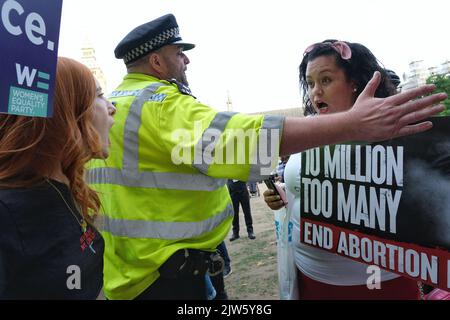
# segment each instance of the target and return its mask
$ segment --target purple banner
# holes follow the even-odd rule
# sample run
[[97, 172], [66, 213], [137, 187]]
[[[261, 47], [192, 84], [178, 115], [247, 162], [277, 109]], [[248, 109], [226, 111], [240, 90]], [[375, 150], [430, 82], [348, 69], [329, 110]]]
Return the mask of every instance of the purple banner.
[[62, 0], [47, 0], [43, 1], [29, 0], [0, 0], [1, 17], [0, 22], [0, 48], [1, 52], [0, 67], [1, 72], [0, 81], [0, 112], [26, 116], [51, 117], [53, 109], [53, 97], [55, 78], [62, 4]]

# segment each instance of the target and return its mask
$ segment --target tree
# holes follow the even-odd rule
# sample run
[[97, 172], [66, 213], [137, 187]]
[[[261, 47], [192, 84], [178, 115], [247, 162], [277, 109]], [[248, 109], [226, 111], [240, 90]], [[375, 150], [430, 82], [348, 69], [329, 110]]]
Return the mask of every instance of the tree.
[[[436, 89], [435, 92], [444, 92], [448, 94], [450, 96], [450, 73], [445, 73], [447, 74], [439, 74], [433, 75], [428, 78], [426, 82], [428, 84], [432, 84], [436, 85]], [[440, 114], [443, 115], [450, 116], [450, 98], [448, 98], [442, 102], [445, 105], [446, 109]]]

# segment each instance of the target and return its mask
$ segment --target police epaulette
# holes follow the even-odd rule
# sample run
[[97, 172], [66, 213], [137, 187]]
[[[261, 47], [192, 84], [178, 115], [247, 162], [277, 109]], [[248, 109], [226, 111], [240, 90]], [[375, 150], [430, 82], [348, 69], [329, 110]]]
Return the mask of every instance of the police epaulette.
[[196, 98], [192, 93], [189, 87], [180, 82], [175, 79], [171, 79], [167, 81], [171, 83], [171, 84], [175, 84], [178, 88], [180, 92], [181, 93], [185, 95], [189, 95], [193, 97], [194, 98]]

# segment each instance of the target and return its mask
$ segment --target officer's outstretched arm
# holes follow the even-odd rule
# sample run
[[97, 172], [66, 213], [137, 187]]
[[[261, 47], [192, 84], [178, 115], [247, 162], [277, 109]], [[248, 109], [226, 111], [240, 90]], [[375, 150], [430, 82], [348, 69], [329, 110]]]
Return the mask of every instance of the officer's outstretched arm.
[[350, 110], [345, 112], [317, 117], [299, 118], [289, 117], [285, 119], [280, 149], [280, 155], [287, 155], [320, 146], [340, 143], [347, 141], [365, 141], [369, 142], [380, 141], [426, 131], [432, 127], [432, 122], [423, 120], [444, 110], [444, 106], [436, 104], [446, 99], [447, 95], [442, 93], [420, 98], [413, 101], [411, 100], [430, 93], [435, 89], [435, 85], [427, 85], [385, 98], [373, 98], [380, 81], [380, 75], [377, 71], [373, 77]]

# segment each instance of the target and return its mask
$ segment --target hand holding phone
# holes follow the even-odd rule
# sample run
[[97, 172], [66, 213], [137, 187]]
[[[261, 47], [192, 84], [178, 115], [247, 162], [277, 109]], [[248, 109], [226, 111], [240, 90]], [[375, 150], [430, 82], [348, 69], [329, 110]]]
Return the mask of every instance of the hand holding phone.
[[275, 192], [276, 195], [280, 196], [281, 199], [285, 205], [286, 206], [288, 204], [285, 193], [283, 189], [271, 179], [266, 179], [264, 181], [267, 187]]

